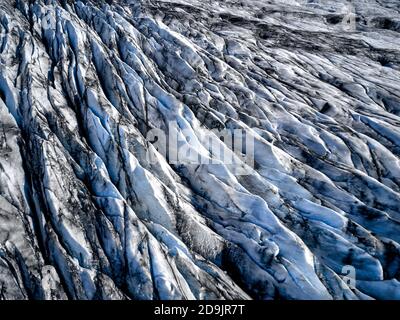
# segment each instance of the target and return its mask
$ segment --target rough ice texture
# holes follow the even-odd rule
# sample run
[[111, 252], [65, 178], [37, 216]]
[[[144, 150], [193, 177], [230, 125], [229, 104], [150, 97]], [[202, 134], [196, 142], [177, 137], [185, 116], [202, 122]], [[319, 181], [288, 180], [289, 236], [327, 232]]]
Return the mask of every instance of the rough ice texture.
[[[196, 1], [133, 0], [129, 1], [1, 0], [0, 13], [0, 299], [399, 299], [400, 285], [400, 7], [398, 1], [353, 0], [356, 30], [343, 30], [345, 0], [289, 1]], [[176, 131], [190, 131], [189, 146], [203, 157], [213, 157], [201, 135], [210, 129], [242, 128], [255, 138], [255, 166], [247, 175], [237, 175], [227, 164], [173, 165], [146, 140], [148, 130], [155, 128], [167, 131], [169, 121], [177, 121]], [[352, 265], [356, 272], [355, 288], [341, 277], [343, 266]], [[148, 161], [149, 152], [157, 161]]]

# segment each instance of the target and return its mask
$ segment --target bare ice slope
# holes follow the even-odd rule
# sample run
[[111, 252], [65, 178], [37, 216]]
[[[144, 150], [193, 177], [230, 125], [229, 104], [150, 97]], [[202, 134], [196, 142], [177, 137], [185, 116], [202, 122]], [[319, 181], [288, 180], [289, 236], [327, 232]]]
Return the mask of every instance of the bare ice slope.
[[[0, 299], [400, 299], [400, 6], [398, 0], [315, 0], [227, 1], [85, 0], [0, 0]], [[235, 153], [218, 132], [243, 131], [254, 143], [250, 163], [246, 148]], [[177, 152], [183, 148], [197, 159], [214, 161], [172, 161], [170, 150]], [[224, 149], [235, 161], [228, 163], [210, 148], [212, 144]], [[176, 147], [160, 144], [162, 133], [179, 139]]]

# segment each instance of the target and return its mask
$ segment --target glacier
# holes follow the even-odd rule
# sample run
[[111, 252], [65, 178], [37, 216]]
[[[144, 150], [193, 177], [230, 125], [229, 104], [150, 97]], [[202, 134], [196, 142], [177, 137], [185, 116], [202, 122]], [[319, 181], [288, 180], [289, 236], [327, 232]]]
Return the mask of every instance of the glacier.
[[[161, 300], [176, 299], [318, 299], [400, 299], [400, 3], [396, 0], [269, 0], [113, 0], [0, 0], [0, 299], [63, 299]], [[218, 134], [224, 130], [229, 133], [239, 130], [253, 141], [252, 162], [247, 161], [244, 149], [237, 152]], [[180, 137], [178, 146], [156, 144], [164, 133], [166, 138]], [[214, 144], [234, 159], [231, 164], [210, 148]], [[174, 161], [171, 151], [184, 157]], [[354, 280], [345, 274], [350, 266]]]

